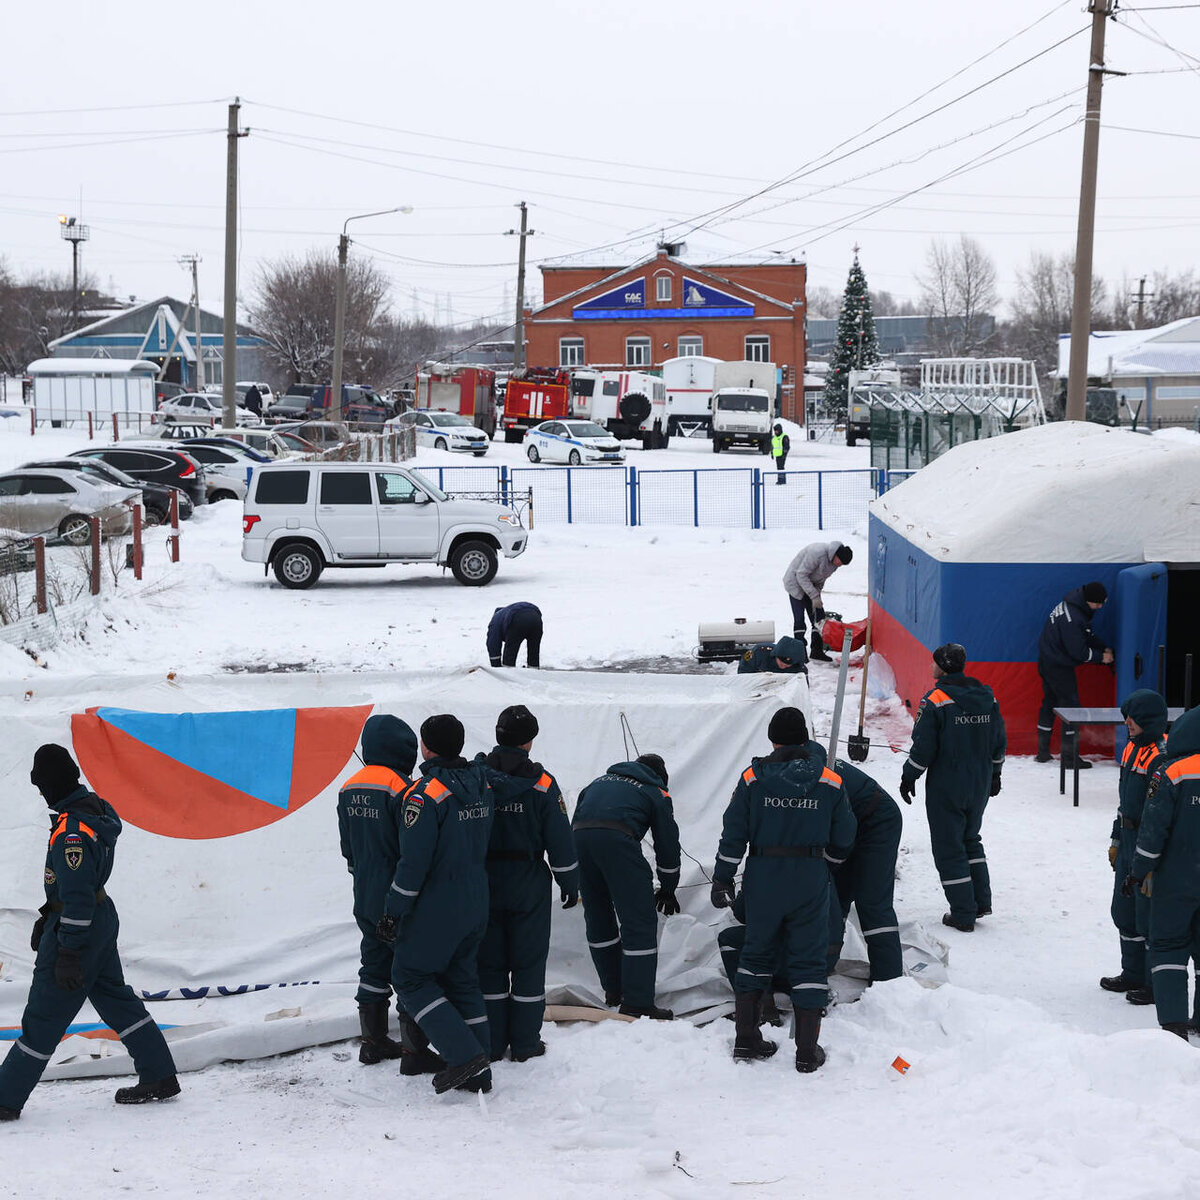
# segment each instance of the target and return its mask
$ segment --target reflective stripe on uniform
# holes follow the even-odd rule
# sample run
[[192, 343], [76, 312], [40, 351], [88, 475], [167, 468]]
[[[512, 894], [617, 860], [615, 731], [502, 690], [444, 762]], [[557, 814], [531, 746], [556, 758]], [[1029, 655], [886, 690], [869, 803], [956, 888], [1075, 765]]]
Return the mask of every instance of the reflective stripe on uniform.
[[598, 943], [588, 942], [588, 946], [593, 949], [606, 948], [620, 943], [620, 935], [610, 940]]
[[26, 1046], [19, 1038], [14, 1045], [26, 1054], [36, 1059], [47, 1062], [51, 1059], [52, 1054], [42, 1054]]
[[743, 773], [742, 778], [744, 782], [748, 784], [754, 782], [756, 777], [753, 767], [748, 767]]
[[770, 972], [760, 973], [750, 971], [744, 968], [738, 967], [737, 973], [755, 977], [769, 978], [774, 974]]
[[842, 777], [826, 766], [822, 771], [819, 781], [840, 787], [842, 783]]
[[657, 947], [653, 947], [655, 948], [634, 950], [623, 948], [622, 953], [627, 956], [644, 956], [657, 954]]
[[424, 794], [428, 796], [437, 803], [443, 802], [446, 796], [450, 794], [450, 789], [436, 778], [430, 778], [425, 781]]
[[657, 870], [659, 874], [676, 874], [680, 873], [680, 867], [678, 866], [674, 868], [669, 868], [658, 866]]
[[143, 1026], [153, 1021], [153, 1017], [148, 1014], [145, 1017], [126, 1029], [118, 1032], [118, 1038], [122, 1040]]
[[1139, 846], [1136, 851], [1137, 854], [1147, 858], [1157, 858], [1161, 856], [1161, 852], [1152, 853], [1143, 849]]
[[735, 865], [735, 866], [739, 864], [741, 860], [740, 858], [734, 858], [718, 853], [717, 857], [719, 861], [723, 861]]
[[1186, 972], [1188, 968], [1186, 964], [1161, 964], [1151, 968], [1151, 974], [1165, 970], [1177, 970]]
[[488, 1017], [485, 1015], [467, 1019], [463, 1022], [468, 1026], [482, 1024], [488, 1022]]
[[415, 897], [419, 896], [419, 891], [412, 891], [401, 888], [393, 882], [390, 889], [402, 895], [410, 897]]
[[534, 786], [535, 790], [546, 792], [554, 781], [548, 773], [543, 773]]
[[367, 991], [389, 995], [391, 989], [388, 987], [380, 987], [372, 985], [360, 980], [359, 985], [362, 989]]
[[886, 933], [899, 933], [899, 928], [897, 924], [896, 926], [879, 927], [868, 930], [862, 930], [863, 937], [868, 937]]
[[940, 881], [943, 887], [969, 883], [973, 882], [972, 881], [970, 876], [961, 878], [949, 880], [942, 879]]
[[1120, 934], [1119, 936], [1121, 941], [1138, 942], [1142, 942], [1146, 940], [1143, 936], [1131, 936]]
[[828, 983], [803, 983], [798, 985], [794, 985], [791, 989], [793, 991], [811, 989], [828, 990]]
[[986, 863], [986, 857], [981, 857], [977, 858], [968, 859], [968, 864], [971, 865]]
[[511, 997], [514, 1002], [535, 1003], [542, 1002], [545, 998], [545, 993], [533, 996], [522, 996], [514, 994]]
[[922, 772], [927, 768], [915, 760], [910, 754], [907, 759], [907, 763], [914, 767], [917, 771]]
[[413, 1019], [419, 1023], [422, 1018], [439, 1006], [448, 1002], [445, 997], [440, 997], [429, 1004], [415, 1015]]
[[489, 994], [483, 994], [484, 1001], [500, 1001], [508, 999], [510, 993], [506, 992], [505, 993]]
[[577, 861], [567, 866], [558, 867], [551, 865], [550, 868], [553, 873], [564, 873], [575, 869], [579, 866]]
[[73, 919], [64, 917], [60, 917], [60, 924], [73, 926], [86, 927], [92, 925], [92, 919], [84, 920]]

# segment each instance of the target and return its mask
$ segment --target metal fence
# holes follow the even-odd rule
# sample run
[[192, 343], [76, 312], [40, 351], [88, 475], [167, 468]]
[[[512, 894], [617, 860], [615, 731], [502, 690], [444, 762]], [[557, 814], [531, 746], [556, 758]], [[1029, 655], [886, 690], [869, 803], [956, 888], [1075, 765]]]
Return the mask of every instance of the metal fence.
[[[660, 525], [764, 529], [781, 528], [847, 528], [862, 520], [870, 500], [888, 489], [889, 473], [875, 469], [776, 472], [757, 468], [644, 470], [633, 467], [565, 467], [449, 466], [423, 469], [424, 474], [448, 493], [490, 491], [502, 496], [531, 490], [537, 524]], [[911, 472], [896, 472], [897, 480]]]

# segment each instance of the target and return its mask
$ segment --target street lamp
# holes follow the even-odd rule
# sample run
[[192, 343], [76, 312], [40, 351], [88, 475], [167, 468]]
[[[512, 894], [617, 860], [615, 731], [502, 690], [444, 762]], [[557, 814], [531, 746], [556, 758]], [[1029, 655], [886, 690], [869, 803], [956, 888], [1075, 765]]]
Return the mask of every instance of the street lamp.
[[349, 241], [347, 230], [351, 221], [395, 213], [412, 213], [412, 207], [407, 205], [348, 217], [344, 223], [338, 246], [338, 261], [336, 282], [335, 329], [329, 417], [330, 421], [340, 421], [342, 416], [342, 393], [343, 351], [346, 293], [346, 278]]

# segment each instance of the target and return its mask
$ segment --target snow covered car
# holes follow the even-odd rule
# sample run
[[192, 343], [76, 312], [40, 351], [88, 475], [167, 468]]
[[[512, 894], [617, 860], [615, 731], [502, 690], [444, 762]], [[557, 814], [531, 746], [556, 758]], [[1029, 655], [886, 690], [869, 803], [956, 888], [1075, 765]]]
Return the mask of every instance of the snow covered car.
[[415, 429], [417, 447], [427, 447], [458, 452], [469, 452], [480, 458], [487, 453], [489, 442], [486, 432], [474, 426], [469, 419], [459, 414], [437, 410], [418, 410], [405, 413], [388, 421], [384, 431], [401, 430], [411, 427]]
[[[164, 401], [158, 411], [158, 419], [165, 424], [176, 424], [180, 423], [208, 425], [221, 423], [223, 416], [222, 397], [206, 393], [185, 393]], [[239, 425], [257, 423], [259, 418], [240, 404], [235, 410], [235, 423]]]
[[624, 451], [620, 443], [600, 425], [593, 421], [567, 419], [542, 422], [528, 430], [524, 438], [525, 452], [530, 462], [562, 462], [574, 465], [596, 462], [619, 463], [624, 461]]
[[510, 558], [523, 554], [529, 537], [517, 513], [501, 503], [450, 497], [418, 472], [394, 464], [342, 462], [270, 463], [255, 469], [243, 513], [243, 560], [269, 566], [282, 586], [293, 589], [311, 588], [326, 567], [377, 567], [390, 563], [423, 563], [449, 566], [457, 580], [467, 586], [485, 586], [496, 576], [499, 553]]
[[91, 541], [90, 517], [100, 517], [102, 538], [125, 534], [132, 528], [131, 502], [142, 502], [140, 491], [85, 478], [79, 472], [44, 468], [25, 468], [0, 475], [0, 525], [30, 535], [56, 536], [73, 545], [85, 545]]
[[229, 499], [245, 500], [251, 471], [255, 466], [270, 461], [268, 457], [232, 441], [227, 445], [189, 439], [175, 444], [175, 448], [185, 451], [204, 466], [209, 504]]

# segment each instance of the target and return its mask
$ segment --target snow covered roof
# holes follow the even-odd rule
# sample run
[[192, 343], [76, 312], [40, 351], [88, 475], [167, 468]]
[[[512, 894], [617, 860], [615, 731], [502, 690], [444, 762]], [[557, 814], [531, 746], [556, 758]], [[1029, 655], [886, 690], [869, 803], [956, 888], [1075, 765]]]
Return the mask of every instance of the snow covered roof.
[[[1200, 374], [1200, 317], [1189, 317], [1153, 329], [1110, 331], [1093, 331], [1089, 338], [1087, 372], [1089, 377], [1107, 379], [1134, 376], [1157, 375]], [[1063, 378], [1067, 375], [1070, 350], [1070, 334], [1062, 334], [1059, 339], [1059, 359], [1058, 374]]]
[[1154, 561], [1200, 561], [1200, 438], [1163, 438], [1081, 422], [1059, 422], [957, 446], [872, 503], [871, 512], [910, 542], [940, 561], [987, 563], [1039, 562], [1084, 563]]
[[133, 374], [157, 374], [159, 368], [157, 364], [144, 360], [63, 357], [40, 359], [28, 364], [27, 373], [31, 375], [110, 375]]

